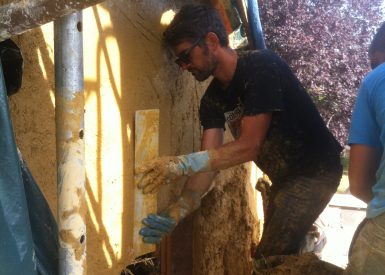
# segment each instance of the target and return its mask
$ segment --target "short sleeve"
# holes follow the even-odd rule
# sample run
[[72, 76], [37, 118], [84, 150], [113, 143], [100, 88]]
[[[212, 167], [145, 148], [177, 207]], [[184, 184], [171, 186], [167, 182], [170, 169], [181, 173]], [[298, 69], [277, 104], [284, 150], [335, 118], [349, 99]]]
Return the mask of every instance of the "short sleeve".
[[373, 147], [382, 147], [380, 139], [380, 129], [377, 123], [376, 118], [374, 106], [375, 100], [367, 87], [366, 86], [364, 81], [359, 90], [353, 112], [351, 124], [349, 133], [349, 137], [348, 144], [362, 144], [367, 145]]
[[203, 97], [202, 97], [199, 110], [199, 115], [201, 124], [204, 130], [208, 129], [217, 128], [225, 128], [225, 118], [223, 112], [220, 108], [217, 103], [218, 101], [212, 96], [211, 96], [207, 91]]

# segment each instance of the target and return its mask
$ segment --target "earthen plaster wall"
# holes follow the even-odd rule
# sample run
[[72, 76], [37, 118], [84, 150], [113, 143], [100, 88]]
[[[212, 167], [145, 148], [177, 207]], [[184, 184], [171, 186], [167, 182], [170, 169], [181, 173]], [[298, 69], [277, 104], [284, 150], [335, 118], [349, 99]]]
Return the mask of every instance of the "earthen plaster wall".
[[[160, 45], [163, 27], [159, 22], [164, 11], [176, 8], [188, 1], [138, 1], [110, 0], [83, 11], [84, 67], [85, 91], [85, 121], [87, 216], [87, 256], [88, 274], [118, 274], [132, 259], [132, 220], [134, 208], [133, 192], [134, 142], [134, 115], [136, 110], [160, 108], [160, 155], [188, 153], [199, 150], [201, 130], [199, 126], [198, 111], [199, 100], [208, 83], [198, 83], [187, 73], [180, 70], [170, 61]], [[53, 22], [12, 39], [21, 47], [24, 58], [24, 77], [21, 91], [10, 98], [10, 107], [17, 143], [35, 178], [46, 197], [55, 216], [57, 211], [56, 178], [55, 120]], [[221, 274], [225, 268], [228, 275], [242, 266], [246, 271], [250, 268], [249, 247], [256, 239], [258, 229], [255, 217], [255, 199], [254, 192], [247, 183], [251, 177], [247, 165], [224, 172], [216, 178], [217, 185], [203, 201], [201, 210], [195, 214], [194, 230], [197, 241], [194, 246], [194, 274]], [[159, 207], [163, 207], [177, 195], [179, 188], [165, 187], [159, 200]], [[219, 247], [216, 239], [223, 239]], [[224, 260], [228, 266], [221, 268]]]

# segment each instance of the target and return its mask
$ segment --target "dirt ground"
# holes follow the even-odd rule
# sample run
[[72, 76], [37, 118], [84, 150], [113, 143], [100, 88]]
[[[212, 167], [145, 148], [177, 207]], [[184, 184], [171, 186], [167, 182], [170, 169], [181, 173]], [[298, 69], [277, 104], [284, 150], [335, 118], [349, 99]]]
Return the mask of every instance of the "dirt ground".
[[287, 275], [285, 274], [296, 275], [310, 274], [315, 275], [338, 275], [343, 273], [343, 269], [332, 264], [321, 260], [315, 255], [311, 253], [308, 253], [297, 256], [276, 256], [267, 258], [267, 263], [268, 267], [259, 271], [254, 273], [256, 275]]

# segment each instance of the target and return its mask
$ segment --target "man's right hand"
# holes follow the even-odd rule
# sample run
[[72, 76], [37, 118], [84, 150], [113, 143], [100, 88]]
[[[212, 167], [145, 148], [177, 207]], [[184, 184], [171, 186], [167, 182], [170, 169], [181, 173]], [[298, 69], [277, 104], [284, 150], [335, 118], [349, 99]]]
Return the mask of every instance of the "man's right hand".
[[210, 160], [208, 151], [202, 151], [194, 153], [186, 155], [161, 157], [150, 161], [135, 169], [136, 174], [143, 176], [139, 179], [138, 188], [142, 189], [144, 194], [156, 192], [157, 189], [163, 184], [168, 183], [182, 176], [191, 176], [197, 173], [208, 171], [210, 171]]
[[135, 169], [136, 174], [141, 176], [140, 180], [139, 178], [138, 188], [141, 189], [144, 194], [152, 193], [156, 192], [158, 188], [162, 185], [171, 181], [183, 175], [183, 170], [182, 172], [180, 168], [179, 161], [177, 157], [171, 156], [166, 156], [154, 159], [147, 162], [143, 165]]

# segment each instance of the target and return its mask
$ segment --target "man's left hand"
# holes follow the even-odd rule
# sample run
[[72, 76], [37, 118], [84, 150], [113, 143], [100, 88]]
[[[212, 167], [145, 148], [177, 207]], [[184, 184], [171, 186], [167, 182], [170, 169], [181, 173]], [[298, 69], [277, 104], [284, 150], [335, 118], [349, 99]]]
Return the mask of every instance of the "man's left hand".
[[173, 218], [166, 216], [159, 215], [151, 214], [141, 222], [146, 226], [140, 230], [139, 234], [143, 236], [143, 242], [151, 244], [159, 244], [162, 238], [163, 237], [168, 234], [173, 230], [177, 223]]
[[143, 236], [143, 241], [146, 243], [155, 243], [159, 244], [162, 238], [163, 237], [171, 232], [181, 220], [200, 206], [200, 195], [197, 191], [185, 189], [180, 196], [177, 201], [169, 205], [165, 211], [160, 214], [150, 214], [142, 221], [145, 227], [140, 230], [139, 234]]

